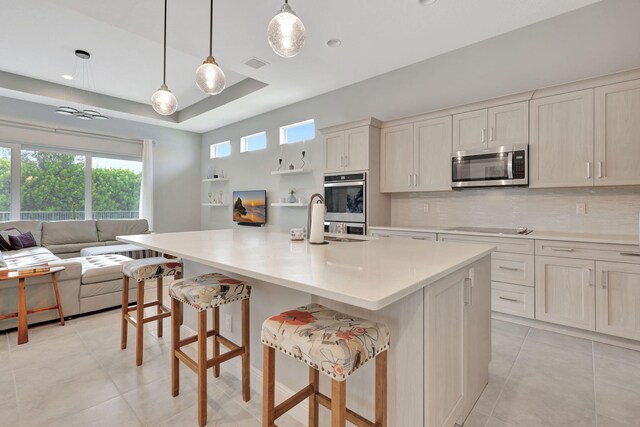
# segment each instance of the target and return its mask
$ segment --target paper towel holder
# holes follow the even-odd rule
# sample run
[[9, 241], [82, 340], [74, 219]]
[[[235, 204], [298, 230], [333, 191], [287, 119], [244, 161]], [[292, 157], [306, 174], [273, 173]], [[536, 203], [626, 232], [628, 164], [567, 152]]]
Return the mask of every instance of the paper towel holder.
[[[313, 204], [318, 203], [324, 204], [325, 201], [324, 196], [319, 193], [314, 193], [310, 198], [308, 206], [308, 212], [307, 231], [306, 229], [307, 236], [307, 240], [309, 240], [309, 236], [311, 231], [311, 213]], [[327, 244], [329, 243], [325, 241], [320, 243], [313, 243], [309, 241], [309, 244], [313, 244], [318, 245]]]

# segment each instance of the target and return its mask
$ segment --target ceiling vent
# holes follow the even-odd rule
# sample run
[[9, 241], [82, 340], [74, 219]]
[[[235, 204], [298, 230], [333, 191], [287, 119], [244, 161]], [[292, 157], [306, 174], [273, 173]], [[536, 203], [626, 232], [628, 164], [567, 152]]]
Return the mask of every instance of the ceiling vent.
[[268, 63], [260, 59], [255, 57], [252, 57], [245, 61], [244, 60], [244, 64], [250, 67], [255, 69], [259, 69], [263, 67], [268, 65]]

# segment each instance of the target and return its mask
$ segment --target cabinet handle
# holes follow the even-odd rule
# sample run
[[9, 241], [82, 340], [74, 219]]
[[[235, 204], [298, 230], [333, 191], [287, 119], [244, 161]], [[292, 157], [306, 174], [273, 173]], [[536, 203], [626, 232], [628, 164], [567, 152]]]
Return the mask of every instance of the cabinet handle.
[[410, 238], [413, 238], [411, 239], [418, 240], [430, 240], [426, 237], [416, 237], [414, 236]]
[[490, 129], [490, 141], [494, 141], [495, 140], [494, 135], [494, 129], [492, 126]]
[[519, 269], [514, 267], [498, 266], [499, 269], [510, 271], [519, 271]]
[[411, 187], [412, 185], [412, 174], [408, 174], [408, 186]]
[[552, 248], [554, 247], [550, 248], [552, 251], [563, 252], [574, 252], [574, 249], [572, 248]]
[[630, 252], [619, 252], [619, 255], [624, 256], [633, 256], [640, 257], [640, 253]]
[[598, 178], [603, 178], [603, 162], [601, 161], [599, 162], [598, 163]]
[[589, 287], [593, 287], [594, 283], [592, 282], [594, 282], [593, 278], [594, 274], [592, 269], [588, 269], [584, 271], [586, 271], [588, 275], [587, 279], [587, 283]]
[[587, 179], [590, 179], [591, 177], [591, 162], [587, 162]]
[[344, 156], [345, 160], [345, 165], [343, 166], [348, 167], [350, 162], [349, 160], [350, 160], [349, 156]]
[[606, 270], [602, 270], [602, 279], [601, 286], [603, 289], [607, 289], [608, 287], [608, 275]]
[[481, 138], [483, 143], [486, 142], [486, 129], [482, 129], [481, 134]]
[[472, 279], [470, 278], [465, 278], [464, 280], [465, 286], [465, 290], [464, 301], [465, 305], [469, 305], [470, 307], [473, 303], [472, 284]]
[[391, 236], [389, 235], [381, 234], [377, 234], [374, 236], [378, 237], [387, 238]]
[[412, 185], [417, 186], [418, 184], [418, 175], [416, 174], [414, 174], [414, 181], [413, 179], [414, 184]]
[[515, 298], [510, 298], [501, 296], [497, 297], [502, 300], [504, 300], [512, 302], [519, 302], [519, 300]]

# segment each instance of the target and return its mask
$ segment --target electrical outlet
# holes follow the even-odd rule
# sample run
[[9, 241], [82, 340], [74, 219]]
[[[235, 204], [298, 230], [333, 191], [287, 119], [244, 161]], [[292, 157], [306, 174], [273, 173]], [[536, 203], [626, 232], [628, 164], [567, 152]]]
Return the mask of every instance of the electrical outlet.
[[586, 203], [576, 203], [576, 214], [583, 215], [587, 213], [586, 207]]
[[226, 331], [230, 333], [231, 331], [232, 333], [232, 317], [230, 314], [226, 314], [225, 317], [225, 323]]
[[429, 207], [428, 203], [423, 203], [423, 213], [428, 213], [429, 211]]

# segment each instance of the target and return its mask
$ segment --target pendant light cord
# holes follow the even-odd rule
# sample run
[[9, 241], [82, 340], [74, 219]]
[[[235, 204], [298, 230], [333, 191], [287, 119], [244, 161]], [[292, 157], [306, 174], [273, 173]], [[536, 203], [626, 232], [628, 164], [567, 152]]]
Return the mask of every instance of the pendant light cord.
[[209, 56], [212, 56], [212, 47], [213, 29], [213, 21], [214, 17], [213, 6], [214, 0], [211, 0], [210, 5], [210, 43]]
[[166, 85], [166, 67], [167, 45], [167, 0], [165, 0], [164, 13], [164, 47], [163, 68], [163, 85]]

